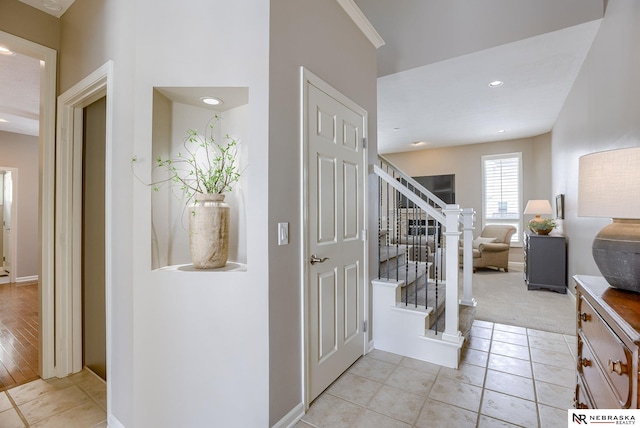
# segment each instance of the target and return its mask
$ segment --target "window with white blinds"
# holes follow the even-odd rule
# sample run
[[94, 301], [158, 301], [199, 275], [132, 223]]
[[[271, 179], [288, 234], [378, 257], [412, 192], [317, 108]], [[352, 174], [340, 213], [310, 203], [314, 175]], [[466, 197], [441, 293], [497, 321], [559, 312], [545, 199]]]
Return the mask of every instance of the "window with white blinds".
[[521, 153], [510, 153], [510, 154], [483, 156], [482, 161], [483, 185], [483, 226], [490, 224], [509, 224], [515, 226], [517, 231], [512, 237], [512, 244], [521, 243], [521, 230], [522, 206]]

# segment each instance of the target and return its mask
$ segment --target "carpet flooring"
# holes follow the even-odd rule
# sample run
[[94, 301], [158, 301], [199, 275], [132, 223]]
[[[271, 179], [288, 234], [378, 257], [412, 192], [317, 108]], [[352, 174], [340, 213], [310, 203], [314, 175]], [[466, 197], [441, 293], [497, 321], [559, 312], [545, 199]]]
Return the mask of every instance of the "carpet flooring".
[[521, 272], [511, 268], [508, 273], [487, 269], [478, 269], [473, 276], [473, 296], [477, 302], [475, 318], [480, 320], [529, 328], [557, 333], [572, 335], [576, 334], [575, 298], [572, 293], [562, 294], [547, 290], [534, 290], [528, 291]]

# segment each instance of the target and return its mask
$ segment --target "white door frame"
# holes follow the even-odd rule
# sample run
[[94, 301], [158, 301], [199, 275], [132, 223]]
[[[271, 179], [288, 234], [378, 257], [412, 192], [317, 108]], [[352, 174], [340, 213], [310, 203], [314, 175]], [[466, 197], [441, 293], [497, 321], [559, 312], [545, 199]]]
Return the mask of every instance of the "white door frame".
[[41, 249], [41, 257], [39, 277], [40, 290], [39, 343], [39, 352], [40, 376], [45, 379], [54, 376], [55, 353], [54, 332], [54, 205], [55, 191], [54, 187], [55, 167], [55, 137], [57, 52], [52, 49], [7, 33], [0, 31], [0, 43], [15, 52], [41, 60], [40, 87], [39, 144], [40, 174], [40, 216], [39, 233]]
[[[56, 377], [63, 377], [82, 370], [82, 309], [81, 288], [82, 198], [83, 108], [106, 95], [106, 149], [105, 196], [105, 282], [107, 373], [111, 373], [111, 305], [112, 279], [111, 244], [110, 240], [112, 212], [111, 189], [112, 164], [113, 70], [113, 61], [109, 61], [61, 95], [58, 100], [58, 137], [56, 167], [56, 256], [55, 260], [56, 272]], [[107, 405], [110, 409], [111, 394], [110, 381], [108, 376], [107, 381]]]
[[[17, 168], [0, 166], [0, 171], [10, 172], [12, 179], [12, 191], [13, 199], [11, 207], [10, 237], [9, 241], [7, 244], [9, 257], [11, 262], [9, 276], [9, 280], [12, 284], [16, 282], [16, 278], [17, 266], [16, 262], [17, 244], [16, 235], [17, 229], [18, 183], [19, 176]], [[6, 257], [6, 253], [2, 255]]]
[[[308, 180], [307, 144], [308, 136], [307, 103], [308, 98], [307, 83], [310, 83], [354, 111], [361, 112], [364, 118], [363, 139], [367, 139], [368, 112], [359, 106], [318, 77], [304, 67], [300, 67], [300, 115], [301, 167], [300, 191], [301, 199], [301, 274], [302, 336], [302, 388], [304, 408], [308, 409], [310, 402], [310, 391], [309, 378], [310, 374], [309, 361], [310, 344], [309, 325], [310, 321], [308, 312], [309, 298], [307, 285], [309, 281], [308, 247], [309, 241], [309, 231], [306, 226], [309, 216], [307, 211], [308, 203], [308, 194], [307, 190]], [[368, 293], [369, 275], [368, 244], [364, 241], [364, 258], [363, 263], [364, 275], [364, 293], [363, 316], [366, 323], [369, 319], [368, 308], [369, 297]], [[362, 171], [365, 188], [364, 197], [364, 223], [361, 227], [366, 228], [368, 224], [367, 168]], [[368, 335], [366, 331], [363, 336], [363, 356], [368, 351]], [[367, 165], [367, 151], [365, 147], [362, 151], [364, 165]]]

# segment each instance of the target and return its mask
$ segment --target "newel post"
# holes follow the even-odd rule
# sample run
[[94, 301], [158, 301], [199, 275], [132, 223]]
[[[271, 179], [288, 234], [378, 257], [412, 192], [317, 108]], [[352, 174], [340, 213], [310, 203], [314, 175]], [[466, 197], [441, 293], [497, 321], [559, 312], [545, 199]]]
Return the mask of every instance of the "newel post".
[[458, 205], [448, 205], [442, 210], [445, 217], [445, 228], [446, 264], [445, 268], [446, 276], [446, 295], [445, 318], [445, 330], [443, 334], [443, 339], [452, 342], [459, 342], [461, 334], [459, 330], [458, 274], [458, 250], [460, 235], [458, 224], [461, 211]]
[[463, 253], [462, 257], [463, 271], [463, 296], [460, 303], [469, 306], [476, 306], [476, 302], [472, 295], [473, 257], [472, 248], [475, 212], [472, 208], [466, 208], [462, 210], [463, 224]]

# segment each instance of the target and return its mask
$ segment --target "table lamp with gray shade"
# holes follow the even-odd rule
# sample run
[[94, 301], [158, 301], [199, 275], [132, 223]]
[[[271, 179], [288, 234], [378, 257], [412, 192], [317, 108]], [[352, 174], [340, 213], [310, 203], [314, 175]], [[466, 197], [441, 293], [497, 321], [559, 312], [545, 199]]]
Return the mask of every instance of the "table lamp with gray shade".
[[640, 293], [640, 147], [634, 147], [593, 153], [579, 157], [578, 216], [613, 218], [612, 223], [604, 227], [594, 238], [592, 251], [595, 262], [602, 275], [611, 286]]

